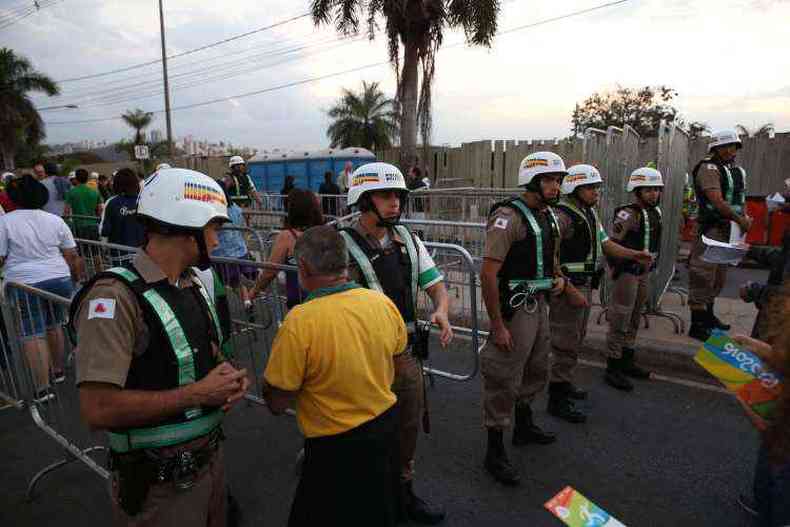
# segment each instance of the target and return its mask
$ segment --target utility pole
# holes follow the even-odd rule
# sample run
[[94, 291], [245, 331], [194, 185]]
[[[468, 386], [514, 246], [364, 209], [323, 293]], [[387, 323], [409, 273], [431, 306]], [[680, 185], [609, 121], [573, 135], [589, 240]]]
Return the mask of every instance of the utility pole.
[[163, 0], [159, 0], [160, 28], [162, 55], [163, 74], [165, 103], [166, 122], [167, 140], [167, 146], [168, 156], [172, 159], [173, 151], [173, 143], [171, 119], [170, 99], [169, 94], [169, 84], [167, 68], [166, 46], [165, 39], [165, 30], [163, 8]]

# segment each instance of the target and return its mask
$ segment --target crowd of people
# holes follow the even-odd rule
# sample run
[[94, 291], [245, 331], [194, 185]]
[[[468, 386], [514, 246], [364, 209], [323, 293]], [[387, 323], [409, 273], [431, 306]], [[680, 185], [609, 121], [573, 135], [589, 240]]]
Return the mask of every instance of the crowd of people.
[[[101, 217], [96, 227], [72, 221], [77, 238], [99, 239], [143, 249], [84, 282], [71, 304], [70, 318], [77, 335], [77, 381], [83, 418], [91, 427], [109, 432], [113, 516], [120, 525], [225, 525], [228, 504], [222, 447], [222, 418], [244, 395], [251, 379], [232, 359], [227, 311], [216, 298], [227, 285], [248, 305], [275, 281], [281, 264], [291, 266], [286, 274], [287, 317], [278, 329], [262, 379], [262, 397], [276, 416], [294, 408], [304, 442], [304, 459], [288, 525], [393, 525], [407, 519], [424, 525], [443, 522], [446, 510], [421, 496], [416, 484], [415, 460], [420, 430], [430, 431], [423, 372], [433, 326], [443, 347], [455, 338], [448, 318], [451, 308], [442, 273], [418, 234], [400, 222], [410, 191], [431, 185], [416, 168], [405, 177], [396, 166], [378, 162], [344, 170], [336, 184], [327, 172], [321, 194], [336, 194], [346, 188], [348, 206], [359, 213], [346, 228], [325, 224], [326, 200], [286, 180], [287, 218], [271, 249], [270, 267], [259, 273], [240, 230], [244, 225], [241, 207], [261, 200], [242, 160], [231, 158], [228, 176], [217, 181], [199, 172], [162, 166], [141, 185], [134, 171], [123, 169], [114, 175], [107, 197], [89, 187], [90, 174], [76, 170], [77, 187], [65, 188], [49, 165], [41, 165], [43, 176], [14, 177], [0, 201], [17, 209], [0, 218], [0, 261], [7, 279], [70, 298], [76, 281], [84, 279], [73, 235], [61, 216]], [[575, 380], [580, 350], [585, 340], [593, 294], [608, 271], [611, 284], [603, 382], [625, 393], [652, 375], [637, 363], [639, 321], [649, 294], [649, 276], [661, 259], [663, 174], [649, 165], [633, 171], [625, 184], [632, 201], [617, 206], [609, 233], [596, 212], [605, 175], [586, 163], [569, 166], [553, 152], [536, 152], [522, 160], [518, 176], [519, 194], [495, 204], [488, 215], [480, 280], [491, 332], [480, 354], [482, 423], [488, 437], [482, 466], [497, 483], [516, 487], [522, 480], [505, 447], [505, 431], [512, 427], [512, 447], [553, 444], [558, 438], [535, 420], [532, 406], [537, 395], [548, 389], [548, 414], [571, 423], [584, 423], [588, 417], [575, 403], [590, 396]], [[731, 221], [747, 232], [751, 222], [744, 209], [746, 171], [734, 163], [740, 141], [731, 131], [714, 134], [709, 154], [692, 172], [700, 206], [700, 236], [727, 241]], [[785, 389], [773, 421], [748, 413], [763, 434], [755, 482], [756, 510], [764, 527], [790, 523], [790, 397]], [[767, 329], [734, 339], [760, 355], [777, 373], [790, 374], [790, 332], [782, 321], [789, 311], [790, 237], [785, 237], [785, 249], [761, 256], [773, 266], [768, 292], [753, 285], [742, 294], [758, 301]], [[35, 309], [36, 298], [16, 289], [23, 314], [25, 352], [34, 367], [39, 403], [52, 396], [49, 383], [63, 380], [63, 312]], [[714, 303], [725, 278], [723, 268], [706, 261], [699, 238], [691, 255], [691, 337], [703, 340], [726, 325], [715, 316]], [[422, 289], [433, 304], [427, 325], [418, 320], [417, 297]], [[211, 256], [235, 260], [230, 263], [211, 263]]]

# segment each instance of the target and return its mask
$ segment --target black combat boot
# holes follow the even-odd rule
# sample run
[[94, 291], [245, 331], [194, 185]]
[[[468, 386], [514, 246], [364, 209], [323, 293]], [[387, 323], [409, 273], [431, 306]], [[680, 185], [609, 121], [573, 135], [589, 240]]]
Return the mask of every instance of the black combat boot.
[[606, 383], [616, 389], [623, 391], [632, 391], [634, 387], [630, 380], [625, 375], [623, 372], [623, 358], [618, 359], [610, 358], [607, 361], [607, 366], [604, 378]]
[[549, 397], [547, 409], [549, 414], [575, 424], [586, 422], [586, 415], [575, 407], [571, 394], [572, 385], [567, 382], [553, 382], [549, 384]]
[[711, 332], [711, 323], [707, 311], [703, 310], [691, 309], [691, 323], [688, 334], [690, 337], [704, 342], [710, 338]]
[[544, 431], [533, 423], [531, 408], [527, 405], [517, 405], [515, 411], [515, 426], [513, 431], [512, 444], [515, 446], [521, 446], [533, 443], [536, 444], [550, 444], [556, 441], [556, 437], [553, 433]]
[[711, 329], [718, 329], [724, 331], [728, 331], [731, 329], [731, 325], [723, 323], [715, 314], [714, 309], [714, 302], [710, 302], [712, 303], [707, 304], [707, 314], [709, 322]]
[[430, 525], [435, 525], [441, 522], [445, 517], [445, 511], [440, 507], [431, 505], [414, 493], [412, 481], [401, 482], [401, 504], [406, 518], [416, 523]]
[[633, 348], [622, 348], [622, 355], [623, 365], [622, 371], [625, 375], [637, 379], [649, 379], [651, 374], [650, 372], [636, 365], [634, 361], [635, 351]]
[[496, 480], [505, 485], [512, 486], [517, 486], [520, 482], [520, 476], [517, 470], [509, 461], [506, 454], [503, 442], [503, 431], [498, 429], [488, 428], [488, 437], [486, 457], [484, 465], [486, 469]]

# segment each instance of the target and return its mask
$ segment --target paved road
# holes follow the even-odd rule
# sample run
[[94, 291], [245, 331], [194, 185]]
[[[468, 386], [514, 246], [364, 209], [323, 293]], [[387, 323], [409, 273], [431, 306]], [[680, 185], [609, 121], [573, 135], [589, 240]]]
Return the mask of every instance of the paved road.
[[[727, 298], [739, 298], [738, 290], [741, 285], [748, 281], [761, 282], [767, 281], [769, 271], [761, 269], [751, 269], [735, 267], [731, 267], [728, 271], [727, 281], [721, 295]], [[677, 267], [677, 273], [678, 279], [672, 282], [677, 285], [688, 288], [688, 273], [686, 265], [680, 263]]]
[[[602, 385], [600, 370], [582, 366], [579, 381], [591, 390], [591, 400], [587, 405], [592, 415], [587, 425], [569, 425], [546, 416], [544, 397], [536, 403], [538, 420], [560, 434], [560, 441], [554, 445], [511, 451], [513, 459], [525, 476], [521, 488], [501, 488], [481, 468], [485, 438], [480, 424], [479, 379], [460, 384], [438, 379], [431, 393], [433, 436], [420, 440], [417, 489], [448, 507], [447, 526], [560, 526], [542, 507], [543, 503], [567, 484], [575, 487], [630, 526], [694, 525], [724, 527], [749, 525], [749, 518], [734, 504], [738, 493], [749, 487], [758, 438], [732, 399], [723, 393], [660, 381], [640, 383], [635, 394], [622, 394]], [[0, 411], [0, 448], [3, 453], [3, 482], [0, 494], [0, 525], [38, 527], [63, 522], [73, 525], [106, 525], [109, 513], [102, 480], [76, 463], [45, 478], [39, 487], [37, 500], [31, 504], [24, 501], [24, 489], [31, 474], [57, 457], [57, 448], [33, 424], [28, 414], [14, 410]], [[231, 414], [226, 427], [229, 480], [246, 513], [245, 525], [285, 525], [295, 484], [294, 457], [301, 440], [293, 418], [272, 418], [264, 407], [243, 407]]]

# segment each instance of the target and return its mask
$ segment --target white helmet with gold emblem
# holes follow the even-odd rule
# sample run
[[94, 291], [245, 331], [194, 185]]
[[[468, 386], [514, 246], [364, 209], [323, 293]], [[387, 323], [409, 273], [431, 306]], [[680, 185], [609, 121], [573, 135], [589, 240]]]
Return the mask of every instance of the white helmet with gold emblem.
[[357, 205], [361, 197], [368, 192], [382, 190], [396, 190], [405, 193], [409, 192], [405, 182], [405, 178], [397, 167], [388, 163], [378, 162], [363, 165], [359, 167], [353, 172], [351, 180], [351, 185], [348, 191], [348, 195], [347, 204], [349, 207]]

